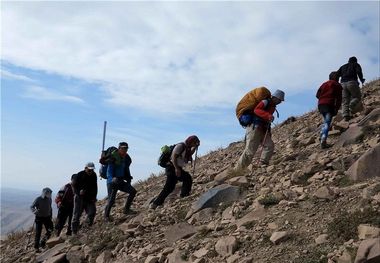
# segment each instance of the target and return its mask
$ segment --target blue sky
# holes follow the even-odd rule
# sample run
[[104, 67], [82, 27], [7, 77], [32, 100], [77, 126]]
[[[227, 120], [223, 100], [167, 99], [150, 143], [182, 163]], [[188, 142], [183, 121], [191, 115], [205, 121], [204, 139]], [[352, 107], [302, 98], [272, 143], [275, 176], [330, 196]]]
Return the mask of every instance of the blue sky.
[[[315, 91], [327, 78], [328, 74], [346, 62], [350, 56], [357, 56], [367, 80], [379, 77], [379, 1], [367, 2], [167, 2], [161, 3], [111, 2], [2, 2], [1, 13], [1, 186], [38, 190], [48, 185], [55, 191], [69, 179], [72, 174], [81, 170], [87, 161], [97, 162], [101, 149], [103, 120], [108, 120], [106, 146], [115, 145], [120, 141], [128, 141], [133, 162], [131, 169], [136, 182], [160, 171], [157, 160], [162, 145], [183, 141], [188, 135], [197, 134], [201, 140], [200, 155], [243, 138], [244, 130], [239, 126], [234, 113], [236, 102], [253, 87], [265, 86], [272, 90], [281, 89], [286, 92], [286, 102], [279, 106], [280, 116], [279, 122], [292, 115], [299, 115], [316, 107]], [[99, 181], [101, 196], [105, 194], [105, 181]]]

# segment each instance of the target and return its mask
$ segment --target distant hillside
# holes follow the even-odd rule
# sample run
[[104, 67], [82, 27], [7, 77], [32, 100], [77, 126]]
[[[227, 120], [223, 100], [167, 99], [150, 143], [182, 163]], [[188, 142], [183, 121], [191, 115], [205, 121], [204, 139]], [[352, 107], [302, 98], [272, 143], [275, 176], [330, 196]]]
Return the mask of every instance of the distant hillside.
[[[9, 188], [1, 188], [1, 217], [1, 237], [13, 231], [17, 231], [23, 229], [25, 230], [32, 226], [34, 217], [29, 208], [32, 203], [37, 196], [41, 194], [39, 193], [41, 192], [24, 190]], [[53, 205], [53, 212], [55, 208]]]

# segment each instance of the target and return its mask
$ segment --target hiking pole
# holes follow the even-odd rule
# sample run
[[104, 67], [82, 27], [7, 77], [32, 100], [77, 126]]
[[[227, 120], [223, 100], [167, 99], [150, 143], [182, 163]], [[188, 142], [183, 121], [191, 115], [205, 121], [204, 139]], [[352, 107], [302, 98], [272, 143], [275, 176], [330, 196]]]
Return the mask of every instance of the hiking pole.
[[197, 147], [195, 152], [195, 156], [193, 168], [193, 176], [195, 176], [195, 169], [197, 157], [198, 147]]
[[[107, 121], [104, 121], [103, 133], [102, 146], [101, 158], [103, 158], [104, 151], [105, 145], [105, 141], [106, 131]], [[102, 168], [100, 168], [99, 173], [100, 173]], [[102, 180], [102, 177], [100, 177], [100, 180]]]
[[34, 220], [32, 227], [31, 232], [28, 238], [28, 240], [26, 244], [25, 249], [26, 250], [30, 242], [31, 237], [33, 234], [35, 223], [35, 222]]
[[258, 160], [257, 161], [256, 165], [259, 165], [260, 159], [261, 161], [261, 157], [264, 147], [264, 146], [266, 139], [269, 129], [269, 127], [267, 127], [264, 138], [261, 144], [261, 149]]
[[105, 139], [106, 131], [107, 121], [104, 121], [103, 135], [102, 146], [102, 153], [104, 151], [105, 145]]

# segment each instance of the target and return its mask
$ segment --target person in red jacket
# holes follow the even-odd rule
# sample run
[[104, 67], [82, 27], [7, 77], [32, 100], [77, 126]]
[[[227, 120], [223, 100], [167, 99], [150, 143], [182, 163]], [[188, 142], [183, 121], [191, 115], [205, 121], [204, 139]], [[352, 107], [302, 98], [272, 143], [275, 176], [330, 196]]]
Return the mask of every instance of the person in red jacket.
[[343, 88], [338, 82], [338, 77], [339, 79], [338, 73], [334, 71], [329, 74], [329, 80], [323, 83], [318, 90], [316, 96], [318, 99], [318, 111], [322, 114], [324, 122], [320, 134], [321, 148], [323, 149], [328, 147], [327, 142], [328, 133], [329, 131], [333, 116], [335, 116], [341, 106], [342, 100], [342, 92]]
[[271, 138], [271, 134], [270, 130], [271, 124], [274, 119], [273, 113], [275, 112], [277, 105], [281, 103], [284, 99], [285, 93], [280, 90], [276, 90], [272, 95], [270, 99], [262, 100], [253, 110], [253, 123], [246, 127], [246, 143], [245, 148], [235, 167], [235, 170], [241, 169], [245, 169], [251, 162], [260, 144], [263, 144], [263, 151], [260, 157], [261, 164], [267, 165], [269, 161], [273, 154], [274, 150], [274, 144]]
[[[68, 236], [72, 234], [71, 226], [72, 222], [74, 202], [74, 192], [72, 187], [72, 183], [68, 183], [59, 190], [56, 196], [55, 201], [56, 204], [58, 209], [57, 220], [55, 227], [56, 231], [56, 236], [60, 236], [60, 234], [64, 226], [67, 219], [68, 219], [68, 224], [66, 234]], [[73, 180], [73, 179], [75, 175], [76, 174], [72, 175], [71, 180]]]

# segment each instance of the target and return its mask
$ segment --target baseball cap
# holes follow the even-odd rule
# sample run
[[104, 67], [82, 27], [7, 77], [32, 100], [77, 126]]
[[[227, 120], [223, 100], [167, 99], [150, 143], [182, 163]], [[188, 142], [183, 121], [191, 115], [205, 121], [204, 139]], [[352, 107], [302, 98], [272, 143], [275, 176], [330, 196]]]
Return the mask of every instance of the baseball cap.
[[89, 169], [94, 170], [95, 168], [95, 166], [93, 162], [88, 162], [85, 167]]
[[121, 148], [128, 148], [128, 143], [126, 142], [120, 142], [118, 147]]

